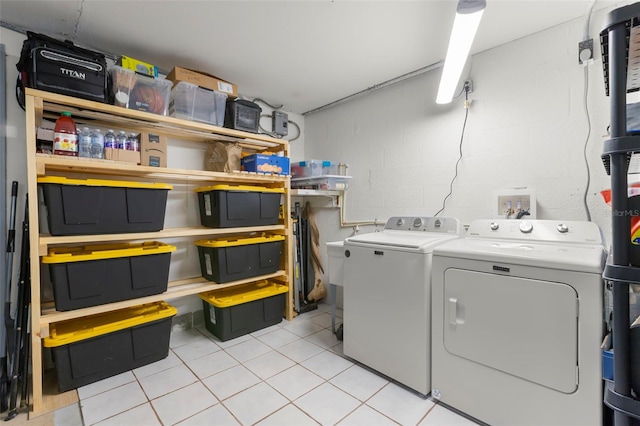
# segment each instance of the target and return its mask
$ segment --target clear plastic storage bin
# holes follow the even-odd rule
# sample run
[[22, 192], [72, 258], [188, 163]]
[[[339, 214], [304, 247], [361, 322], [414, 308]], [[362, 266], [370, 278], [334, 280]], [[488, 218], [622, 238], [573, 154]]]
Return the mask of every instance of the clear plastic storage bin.
[[112, 80], [113, 105], [121, 106], [130, 109], [149, 112], [161, 115], [167, 115], [168, 108], [171, 90], [173, 83], [169, 80], [144, 76], [131, 70], [114, 65], [108, 69]]
[[178, 82], [171, 91], [171, 98], [169, 106], [169, 115], [174, 117], [196, 121], [204, 122], [215, 125], [222, 126], [224, 122], [225, 109], [227, 94], [202, 88], [196, 85], [186, 82]]

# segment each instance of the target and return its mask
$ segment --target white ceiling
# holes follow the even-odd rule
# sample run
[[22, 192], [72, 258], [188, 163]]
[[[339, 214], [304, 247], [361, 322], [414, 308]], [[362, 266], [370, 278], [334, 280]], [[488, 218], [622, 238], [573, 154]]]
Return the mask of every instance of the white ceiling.
[[[274, 104], [283, 104], [286, 111], [303, 113], [409, 72], [437, 63], [444, 58], [456, 8], [457, 0], [374, 1], [314, 0], [284, 1], [248, 1], [70, 0], [0, 0], [0, 22], [38, 32], [115, 55], [122, 54], [153, 63], [166, 72], [176, 65], [207, 71], [237, 84], [241, 95], [259, 97]], [[479, 52], [577, 18], [584, 18], [591, 0], [487, 0], [487, 7], [471, 53]], [[598, 0], [595, 9], [628, 2]], [[592, 29], [591, 34], [597, 34], [600, 29]]]

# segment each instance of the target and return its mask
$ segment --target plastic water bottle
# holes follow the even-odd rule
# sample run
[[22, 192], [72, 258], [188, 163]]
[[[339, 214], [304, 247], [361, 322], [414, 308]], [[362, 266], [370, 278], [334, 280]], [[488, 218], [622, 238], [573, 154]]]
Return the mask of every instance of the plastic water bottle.
[[79, 144], [79, 151], [78, 155], [80, 157], [91, 158], [91, 133], [88, 127], [84, 127], [80, 133]]
[[115, 149], [117, 148], [116, 136], [113, 130], [111, 129], [110, 128], [104, 136], [104, 148], [108, 148]]
[[128, 139], [126, 134], [125, 131], [120, 131], [116, 139], [117, 149], [128, 149]]
[[96, 129], [91, 132], [91, 158], [103, 159], [104, 155], [104, 137], [102, 134], [100, 129]]
[[130, 134], [128, 138], [127, 149], [133, 151], [140, 151], [140, 147], [138, 139], [136, 133], [130, 133]]

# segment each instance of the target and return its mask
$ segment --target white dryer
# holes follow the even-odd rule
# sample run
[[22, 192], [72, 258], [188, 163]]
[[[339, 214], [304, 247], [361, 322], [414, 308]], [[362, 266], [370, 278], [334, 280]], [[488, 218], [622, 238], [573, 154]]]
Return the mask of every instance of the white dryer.
[[344, 354], [414, 390], [426, 396], [431, 390], [430, 369], [430, 275], [432, 249], [439, 244], [461, 236], [464, 231], [459, 221], [453, 218], [411, 217], [393, 217], [387, 221], [383, 231], [355, 236], [346, 239], [344, 243], [344, 326], [343, 349]]
[[601, 232], [596, 224], [588, 222], [557, 221], [477, 220], [470, 225], [465, 238], [443, 244], [434, 249], [432, 271], [432, 397], [490, 425], [600, 425], [602, 421], [602, 382], [600, 346], [603, 328], [603, 285], [602, 274], [607, 256]]

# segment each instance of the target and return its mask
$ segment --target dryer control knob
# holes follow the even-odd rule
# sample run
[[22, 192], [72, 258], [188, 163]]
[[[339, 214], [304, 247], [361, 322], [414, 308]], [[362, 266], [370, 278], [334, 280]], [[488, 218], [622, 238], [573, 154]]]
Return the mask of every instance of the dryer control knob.
[[423, 219], [418, 217], [418, 218], [415, 219], [413, 223], [413, 226], [417, 228], [423, 226]]
[[402, 218], [398, 218], [396, 225], [398, 226], [402, 226], [404, 223], [404, 219]]
[[531, 233], [533, 229], [533, 225], [529, 222], [527, 221], [523, 221], [525, 222], [521, 222], [519, 226], [520, 231], [524, 233]]
[[558, 232], [563, 233], [567, 233], [569, 229], [567, 225], [565, 224], [559, 224], [557, 227]]
[[495, 222], [491, 222], [490, 225], [490, 229], [495, 231], [499, 229], [499, 224]]

